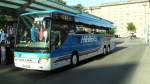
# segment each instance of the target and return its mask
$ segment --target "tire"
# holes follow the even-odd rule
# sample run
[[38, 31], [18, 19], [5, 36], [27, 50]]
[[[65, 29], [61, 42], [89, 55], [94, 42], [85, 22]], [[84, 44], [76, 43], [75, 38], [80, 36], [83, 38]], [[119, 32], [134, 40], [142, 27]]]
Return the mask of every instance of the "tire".
[[107, 53], [105, 46], [103, 49], [103, 55], [106, 55]]
[[71, 58], [71, 65], [73, 65], [73, 66], [78, 64], [79, 60], [77, 55], [72, 55]]
[[111, 53], [109, 52], [111, 51], [109, 45], [107, 48], [107, 54]]

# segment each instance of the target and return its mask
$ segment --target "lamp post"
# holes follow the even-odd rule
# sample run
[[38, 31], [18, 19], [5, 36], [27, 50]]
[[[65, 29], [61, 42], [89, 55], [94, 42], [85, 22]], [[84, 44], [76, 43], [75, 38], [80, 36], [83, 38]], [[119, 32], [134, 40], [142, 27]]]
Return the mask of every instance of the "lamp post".
[[92, 15], [94, 9], [91, 7], [90, 6], [90, 11]]
[[148, 5], [144, 4], [143, 3], [144, 8], [144, 12], [145, 20], [145, 32], [144, 30], [145, 36], [145, 43], [148, 44], [149, 42], [148, 34], [149, 30], [147, 27], [147, 22], [146, 17], [147, 19], [146, 14], [146, 6]]

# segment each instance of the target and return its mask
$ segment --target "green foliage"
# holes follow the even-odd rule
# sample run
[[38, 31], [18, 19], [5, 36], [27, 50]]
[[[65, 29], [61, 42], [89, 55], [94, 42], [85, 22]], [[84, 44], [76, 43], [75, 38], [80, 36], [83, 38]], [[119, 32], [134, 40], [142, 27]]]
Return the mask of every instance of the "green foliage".
[[66, 2], [62, 0], [50, 0], [48, 1], [52, 1], [60, 3], [66, 5]]
[[127, 23], [128, 27], [127, 25], [127, 30], [131, 32], [131, 33], [135, 33], [136, 32], [136, 28], [134, 24], [131, 22], [132, 23]]
[[116, 30], [116, 28], [113, 28], [109, 30], [108, 33], [114, 35]]
[[76, 4], [78, 5], [72, 6], [72, 7], [79, 10], [80, 11], [84, 11], [84, 7], [80, 4]]
[[99, 34], [103, 35], [107, 34], [106, 31], [104, 32], [97, 32], [97, 34]]

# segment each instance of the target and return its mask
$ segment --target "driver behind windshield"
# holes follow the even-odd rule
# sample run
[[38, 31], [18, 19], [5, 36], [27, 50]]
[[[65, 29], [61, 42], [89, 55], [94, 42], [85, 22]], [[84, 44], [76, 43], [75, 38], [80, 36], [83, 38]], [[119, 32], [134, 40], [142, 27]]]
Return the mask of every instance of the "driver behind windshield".
[[35, 25], [35, 21], [33, 19], [32, 23], [31, 34], [31, 40], [32, 42], [36, 42], [37, 34], [37, 27]]

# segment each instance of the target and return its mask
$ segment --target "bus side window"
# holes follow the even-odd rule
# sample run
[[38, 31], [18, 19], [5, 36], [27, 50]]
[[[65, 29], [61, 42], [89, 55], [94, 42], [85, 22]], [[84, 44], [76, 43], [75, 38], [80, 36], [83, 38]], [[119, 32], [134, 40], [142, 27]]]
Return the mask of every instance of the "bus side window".
[[55, 34], [56, 38], [55, 36], [55, 46], [58, 47], [61, 45], [61, 40], [60, 35], [60, 31], [56, 31]]
[[61, 44], [61, 42], [60, 31], [55, 31], [51, 32], [51, 49], [54, 50], [60, 46]]
[[81, 25], [76, 24], [76, 34], [93, 34], [94, 33], [91, 27], [92, 26], [89, 26], [82, 24], [83, 25], [79, 24]]

